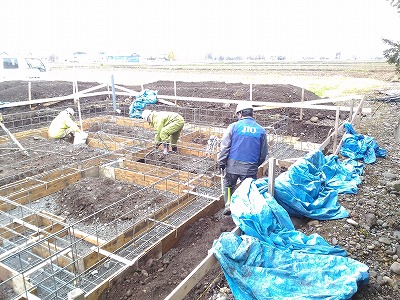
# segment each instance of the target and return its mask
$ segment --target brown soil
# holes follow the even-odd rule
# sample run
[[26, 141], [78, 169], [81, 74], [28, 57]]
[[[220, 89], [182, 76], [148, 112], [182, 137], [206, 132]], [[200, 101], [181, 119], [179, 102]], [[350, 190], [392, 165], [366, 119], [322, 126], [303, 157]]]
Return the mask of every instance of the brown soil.
[[23, 179], [29, 176], [33, 176], [49, 170], [79, 162], [105, 153], [100, 149], [75, 146], [63, 140], [49, 140], [39, 136], [34, 136], [20, 141], [20, 143], [25, 149], [29, 149], [28, 153], [30, 156], [28, 157], [12, 142], [5, 143], [0, 145], [1, 150], [0, 163], [0, 185], [4, 185], [15, 181]]
[[[315, 222], [310, 225], [300, 224], [299, 229], [308, 234], [319, 233], [329, 242], [337, 244], [347, 250], [350, 256], [370, 266], [372, 272], [370, 284], [362, 289], [353, 298], [358, 300], [371, 299], [398, 299], [398, 289], [396, 285], [399, 281], [399, 276], [391, 273], [389, 269], [393, 259], [393, 251], [388, 252], [391, 246], [400, 257], [399, 240], [393, 239], [390, 246], [381, 244], [371, 251], [368, 246], [377, 243], [381, 236], [393, 236], [393, 232], [399, 230], [400, 209], [397, 194], [386, 187], [383, 199], [373, 196], [383, 193], [382, 173], [389, 170], [398, 174], [399, 166], [397, 152], [388, 152], [388, 157], [366, 168], [360, 192], [356, 195], [344, 195], [340, 198], [343, 205], [351, 211], [351, 217], [358, 222], [359, 226], [351, 226], [342, 220], [322, 222]], [[232, 219], [219, 214], [201, 219], [189, 227], [177, 246], [160, 259], [151, 259], [134, 271], [122, 278], [102, 295], [101, 299], [163, 299], [199, 264], [221, 232], [231, 230], [234, 226]], [[57, 201], [60, 210], [70, 217], [83, 218], [105, 207], [115, 199], [120, 199], [141, 188], [140, 187], [106, 179], [94, 178], [87, 178], [59, 193]], [[248, 85], [239, 84], [224, 84], [213, 82], [189, 83], [179, 82], [178, 96], [184, 96], [232, 99], [242, 99], [249, 96]], [[312, 124], [307, 121], [313, 116], [318, 116], [321, 120], [334, 118], [335, 111], [307, 111], [303, 122], [298, 119], [298, 111], [293, 109], [279, 109], [274, 112], [290, 116], [289, 131], [308, 141], [322, 142], [331, 127]], [[399, 115], [399, 107], [385, 104], [373, 106], [378, 112], [374, 118], [364, 118], [368, 121], [363, 129], [365, 134], [376, 136], [378, 143], [395, 151], [396, 144], [392, 138], [393, 122]], [[301, 88], [289, 85], [254, 85], [253, 100], [292, 102], [301, 100]], [[214, 299], [221, 287], [227, 286], [219, 267], [215, 267], [191, 292], [185, 299], [198, 299], [203, 292], [203, 299]], [[32, 99], [68, 95], [72, 93], [72, 82], [34, 82], [32, 86]], [[27, 86], [26, 82], [0, 82], [0, 101], [12, 102], [26, 100]], [[75, 149], [59, 141], [56, 148], [51, 147], [51, 151], [65, 153], [64, 163], [86, 158], [88, 149]], [[72, 101], [63, 101], [47, 106], [39, 105], [32, 107], [1, 109], [6, 120], [8, 114], [52, 107], [56, 109], [68, 105]], [[165, 166], [165, 162], [169, 159], [171, 168], [183, 160], [177, 156], [162, 156], [160, 149], [147, 163], [153, 162]], [[173, 95], [173, 83], [163, 81], [145, 85], [145, 88], [158, 90], [159, 94]], [[13, 170], [0, 167], [0, 179], [16, 171], [15, 174], [27, 172], [23, 168], [38, 169], [37, 162], [32, 160], [32, 166], [21, 166]], [[124, 206], [119, 213], [104, 212], [101, 216], [104, 222], [116, 218], [133, 218], [124, 214]], [[198, 106], [218, 110], [222, 105], [197, 102], [186, 102], [182, 105], [190, 107]], [[85, 107], [109, 100], [106, 96], [81, 100]], [[366, 227], [366, 215], [373, 212], [380, 221], [371, 228]], [[41, 157], [40, 164], [47, 166], [60, 160], [60, 156], [52, 157], [49, 149], [48, 158]], [[79, 91], [99, 84], [79, 82]], [[206, 138], [198, 136], [193, 138], [193, 142], [206, 145]], [[318, 99], [313, 93], [306, 91], [305, 100]], [[142, 199], [136, 199], [125, 204], [131, 207], [140, 203]], [[384, 283], [382, 276], [389, 276], [395, 284]], [[381, 129], [381, 121], [391, 118], [389, 125]], [[131, 104], [122, 96], [118, 101], [122, 103]], [[140, 90], [140, 86], [129, 86], [135, 90]], [[41, 142], [32, 138], [30, 141], [36, 143]], [[234, 107], [222, 107], [234, 111]], [[378, 115], [381, 120], [374, 122]]]
[[[335, 119], [335, 111], [309, 110], [304, 111], [303, 121], [299, 121], [299, 109], [285, 108], [279, 108], [256, 113], [256, 117], [262, 114], [288, 116], [288, 132], [293, 133], [304, 141], [321, 142], [326, 138], [330, 127], [322, 127], [318, 124], [311, 123], [307, 120], [316, 115], [321, 121]], [[239, 83], [226, 83], [207, 81], [205, 82], [177, 82], [177, 95], [184, 97], [215, 98], [222, 99], [239, 100], [250, 99], [249, 85]], [[301, 101], [302, 89], [293, 85], [283, 84], [253, 84], [252, 101], [265, 101], [289, 103]], [[31, 88], [32, 99], [39, 99], [70, 95], [72, 91], [72, 83], [59, 81], [55, 82], [41, 81], [34, 81]], [[7, 102], [26, 101], [28, 93], [27, 83], [23, 81], [14, 81], [10, 82], [0, 82], [0, 101]], [[214, 119], [218, 119], [218, 110], [230, 112], [229, 116], [234, 116], [235, 105], [203, 102], [179, 101], [178, 106], [183, 107], [208, 109], [217, 114]], [[19, 113], [23, 111], [37, 111], [41, 109], [55, 109], [71, 105], [71, 100], [66, 100], [53, 103], [43, 104], [13, 108], [6, 108], [2, 109], [3, 114]], [[94, 111], [102, 103], [112, 104], [109, 96], [97, 96], [80, 99], [82, 113]], [[144, 89], [157, 90], [159, 95], [174, 95], [174, 89], [173, 82], [163, 81], [145, 84]], [[128, 96], [117, 96], [118, 107], [127, 110], [132, 101]], [[100, 85], [94, 82], [78, 82], [78, 91], [93, 87]], [[317, 95], [305, 89], [303, 101], [319, 99]], [[222, 119], [220, 125], [225, 126], [235, 121], [233, 117]], [[135, 91], [141, 91], [141, 86], [124, 86]], [[341, 113], [341, 119], [347, 118], [347, 113]], [[106, 87], [97, 91], [107, 91]]]
[[[199, 263], [204, 258], [208, 255], [208, 251], [211, 247], [215, 239], [223, 232], [229, 231], [233, 229], [235, 225], [230, 217], [226, 217], [221, 214], [215, 216], [203, 218], [197, 222], [188, 227], [184, 234], [176, 246], [159, 259], [150, 259], [138, 269], [119, 279], [116, 284], [103, 294], [100, 299], [141, 299], [145, 300], [158, 299], [164, 299]], [[184, 299], [197, 299], [207, 286], [213, 279], [212, 287], [216, 287], [219, 284], [224, 281], [224, 277], [220, 272], [221, 268], [217, 266], [209, 274], [204, 284], [200, 284]]]
[[[154, 190], [144, 190], [145, 187], [113, 180], [108, 178], [97, 177], [95, 178], [85, 178], [70, 186], [55, 195], [58, 210], [56, 214], [63, 214], [63, 216], [77, 220], [82, 219], [95, 214], [95, 218], [100, 220], [99, 223], [104, 224], [117, 219], [134, 221], [148, 214], [148, 208], [156, 209], [167, 203], [168, 199], [168, 193], [164, 192], [158, 192]], [[115, 209], [104, 209], [108, 206], [117, 201], [121, 201]], [[132, 213], [132, 208], [135, 208], [134, 213]], [[170, 195], [170, 201], [174, 196]], [[134, 197], [130, 196], [134, 193]], [[93, 221], [90, 218], [89, 222]]]

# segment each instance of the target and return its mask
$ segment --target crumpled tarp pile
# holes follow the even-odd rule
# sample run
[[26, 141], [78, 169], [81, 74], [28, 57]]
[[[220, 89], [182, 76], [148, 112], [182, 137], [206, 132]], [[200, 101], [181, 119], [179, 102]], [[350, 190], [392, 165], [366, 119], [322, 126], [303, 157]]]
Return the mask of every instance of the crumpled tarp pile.
[[[356, 194], [358, 191], [358, 186], [361, 182], [361, 176], [363, 169], [363, 164], [352, 160], [347, 160], [340, 162], [336, 154], [325, 157], [321, 150], [316, 150], [307, 154], [289, 167], [287, 171], [279, 175], [275, 180], [274, 196], [276, 200], [291, 216], [302, 217], [307, 217], [320, 220], [328, 220], [348, 217], [348, 211], [338, 203], [338, 193]], [[266, 196], [268, 185], [268, 178], [263, 178], [259, 180], [259, 186], [262, 186], [262, 194]]]
[[321, 220], [328, 220], [348, 217], [348, 211], [338, 203], [338, 193], [357, 194], [363, 170], [363, 163], [374, 163], [377, 157], [386, 157], [386, 151], [378, 146], [373, 138], [356, 133], [350, 124], [346, 123], [341, 154], [349, 159], [340, 162], [337, 155], [324, 156], [320, 150], [312, 151], [297, 161], [275, 179], [273, 198], [268, 192], [268, 177], [255, 180], [250, 178], [243, 181], [232, 196], [231, 203], [231, 211], [234, 222], [243, 231], [243, 235], [239, 236], [231, 232], [222, 234], [214, 243], [212, 250], [222, 268], [235, 299], [246, 300], [263, 299], [349, 299], [356, 293], [358, 286], [367, 283], [369, 278], [367, 265], [347, 257], [345, 251], [336, 246], [331, 246], [319, 234], [306, 235], [295, 230], [289, 216], [304, 217]]
[[144, 110], [147, 104], [155, 104], [157, 101], [157, 95], [158, 91], [156, 90], [152, 90], [146, 89], [134, 97], [137, 98], [132, 102], [129, 108], [129, 117], [132, 118], [141, 118], [143, 110]]
[[356, 160], [364, 160], [362, 161], [368, 164], [371, 164], [375, 162], [377, 157], [386, 157], [386, 149], [380, 148], [374, 138], [372, 137], [360, 134], [357, 134], [351, 124], [346, 122], [344, 126], [346, 132], [343, 137], [343, 143], [340, 151], [343, 156]]
[[244, 234], [240, 236], [233, 233], [224, 233], [214, 243], [212, 250], [219, 262], [234, 296], [237, 300], [272, 299], [349, 299], [357, 290], [358, 285], [368, 282], [368, 266], [350, 258], [346, 257], [345, 251], [336, 246], [331, 246], [320, 236], [316, 234], [308, 236], [295, 230], [288, 214], [275, 200], [271, 195], [260, 192], [264, 189], [264, 184], [250, 178], [243, 181], [232, 197], [231, 209], [233, 220], [242, 230]]

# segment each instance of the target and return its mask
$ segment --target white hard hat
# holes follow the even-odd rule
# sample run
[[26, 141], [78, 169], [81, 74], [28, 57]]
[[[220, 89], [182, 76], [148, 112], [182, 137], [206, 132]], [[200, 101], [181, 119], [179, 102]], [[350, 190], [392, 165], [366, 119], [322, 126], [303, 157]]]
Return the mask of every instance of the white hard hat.
[[149, 116], [153, 113], [152, 112], [151, 110], [144, 110], [142, 113], [142, 118], [146, 121], [150, 121], [148, 120]]
[[252, 109], [253, 111], [253, 107], [252, 104], [248, 103], [239, 103], [236, 108], [236, 112], [234, 113], [238, 114], [237, 113], [247, 109]]
[[74, 111], [72, 108], [67, 108], [66, 110], [70, 115], [74, 115], [75, 112]]

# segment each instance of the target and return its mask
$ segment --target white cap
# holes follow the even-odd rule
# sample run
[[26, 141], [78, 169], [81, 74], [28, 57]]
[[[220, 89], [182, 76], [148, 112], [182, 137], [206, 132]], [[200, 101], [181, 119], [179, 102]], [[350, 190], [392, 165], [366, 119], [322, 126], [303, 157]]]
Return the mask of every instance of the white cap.
[[153, 113], [152, 112], [151, 110], [144, 110], [142, 113], [142, 118], [146, 121], [150, 121], [148, 120], [149, 116]]
[[253, 107], [252, 104], [248, 103], [239, 103], [236, 108], [236, 114], [241, 111], [245, 110], [246, 109], [252, 109], [253, 111]]
[[72, 108], [67, 108], [66, 110], [70, 115], [74, 115], [75, 112], [74, 111]]

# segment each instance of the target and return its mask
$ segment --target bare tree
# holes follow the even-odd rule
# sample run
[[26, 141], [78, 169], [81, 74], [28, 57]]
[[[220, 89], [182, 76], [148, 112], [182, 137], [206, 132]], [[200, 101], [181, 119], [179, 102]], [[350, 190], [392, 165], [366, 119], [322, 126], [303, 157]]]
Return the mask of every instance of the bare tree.
[[400, 76], [400, 42], [395, 42], [388, 39], [383, 38], [382, 41], [386, 44], [390, 46], [391, 47], [383, 51], [383, 54], [389, 64], [394, 64], [396, 67], [396, 71]]
[[400, 13], [400, 0], [386, 0], [390, 2], [390, 5], [396, 8], [397, 8], [397, 12]]

